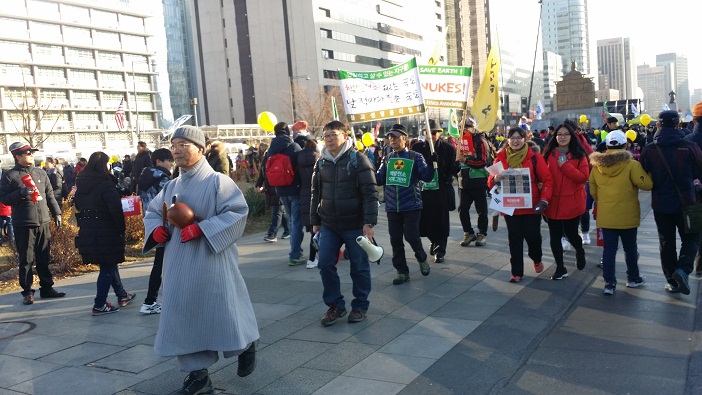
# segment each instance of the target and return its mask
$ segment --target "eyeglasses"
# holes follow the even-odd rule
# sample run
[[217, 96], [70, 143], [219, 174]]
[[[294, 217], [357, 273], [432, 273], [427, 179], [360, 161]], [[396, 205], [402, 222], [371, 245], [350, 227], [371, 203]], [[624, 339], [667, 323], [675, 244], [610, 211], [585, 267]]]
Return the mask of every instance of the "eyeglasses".
[[509, 137], [508, 139], [516, 141], [521, 140], [525, 139], [524, 138], [524, 137], [519, 136], [515, 136], [513, 137]]
[[563, 133], [560, 133], [556, 134], [556, 137], [570, 137], [570, 134], [569, 133], [561, 134]]
[[170, 149], [173, 151], [177, 149], [183, 149], [192, 145], [193, 144], [187, 143], [175, 143], [177, 144], [172, 144], [170, 145]]
[[336, 132], [335, 133], [323, 134], [322, 137], [324, 139], [333, 139], [341, 135], [343, 133]]
[[442, 131], [435, 130], [431, 130], [433, 131], [430, 131], [432, 135], [434, 135], [438, 133], [442, 133]]

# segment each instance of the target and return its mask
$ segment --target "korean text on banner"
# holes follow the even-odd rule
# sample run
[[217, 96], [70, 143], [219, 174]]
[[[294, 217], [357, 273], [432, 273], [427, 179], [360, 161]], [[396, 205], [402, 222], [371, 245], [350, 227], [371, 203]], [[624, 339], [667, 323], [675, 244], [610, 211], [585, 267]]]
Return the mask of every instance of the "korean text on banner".
[[339, 82], [347, 118], [351, 123], [401, 117], [425, 112], [416, 60], [414, 58], [407, 62], [387, 69], [365, 72], [356, 72], [339, 70]]
[[484, 76], [476, 93], [471, 111], [471, 113], [475, 118], [478, 124], [477, 126], [478, 130], [487, 132], [491, 131], [497, 122], [498, 118], [499, 104], [499, 93], [498, 82], [500, 67], [500, 58], [498, 45], [494, 44], [490, 50]]
[[422, 96], [426, 107], [445, 108], [466, 109], [470, 92], [470, 87], [472, 68], [461, 66], [419, 66], [422, 90]]

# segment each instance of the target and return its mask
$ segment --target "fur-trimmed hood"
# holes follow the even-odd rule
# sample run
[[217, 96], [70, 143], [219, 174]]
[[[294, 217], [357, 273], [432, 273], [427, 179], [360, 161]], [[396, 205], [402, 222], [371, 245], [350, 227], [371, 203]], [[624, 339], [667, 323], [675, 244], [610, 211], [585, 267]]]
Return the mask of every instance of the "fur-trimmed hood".
[[226, 148], [224, 143], [220, 141], [216, 140], [211, 143], [211, 149], [210, 153], [213, 155], [221, 156], [225, 152]]
[[615, 176], [621, 172], [625, 168], [628, 161], [633, 159], [633, 156], [631, 152], [622, 149], [616, 150], [610, 149], [604, 153], [595, 152], [590, 155], [590, 163], [599, 170], [602, 174], [610, 176]]

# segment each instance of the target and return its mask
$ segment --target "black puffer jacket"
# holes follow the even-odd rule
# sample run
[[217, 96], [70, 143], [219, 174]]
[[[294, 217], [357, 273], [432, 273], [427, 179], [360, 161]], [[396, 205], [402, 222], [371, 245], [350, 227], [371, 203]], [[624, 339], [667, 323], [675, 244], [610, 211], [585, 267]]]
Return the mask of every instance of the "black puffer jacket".
[[135, 158], [133, 162], [131, 174], [132, 182], [131, 189], [133, 192], [137, 192], [137, 189], [139, 178], [144, 168], [152, 166], [151, 157], [151, 150], [145, 150], [138, 153]]
[[297, 171], [300, 177], [300, 223], [304, 226], [310, 226], [310, 206], [306, 203], [311, 200], [311, 182], [315, 164], [320, 155], [314, 148], [308, 148], [298, 152], [297, 159]]
[[[39, 226], [48, 223], [52, 218], [60, 215], [61, 211], [60, 207], [55, 198], [52, 187], [47, 174], [43, 169], [33, 166], [26, 166], [16, 165], [11, 169], [3, 172], [0, 184], [0, 202], [8, 206], [12, 206], [12, 220], [13, 226]], [[33, 202], [30, 197], [25, 197], [20, 194], [20, 189], [26, 187], [20, 179], [30, 173], [40, 194], [43, 199], [37, 202]]]
[[317, 162], [312, 178], [312, 195], [310, 209], [311, 225], [324, 225], [336, 231], [342, 231], [360, 229], [366, 224], [377, 224], [378, 204], [374, 168], [370, 161], [365, 155], [355, 152], [356, 160], [356, 167], [351, 162], [351, 152], [356, 150], [349, 144], [345, 144], [343, 153], [335, 163], [328, 151], [324, 149], [321, 157]]
[[113, 264], [125, 261], [125, 222], [119, 194], [116, 188], [117, 179], [110, 175], [101, 174], [84, 170], [76, 177], [76, 194], [74, 200], [77, 212], [76, 217], [80, 230], [75, 242], [84, 263], [105, 264]]

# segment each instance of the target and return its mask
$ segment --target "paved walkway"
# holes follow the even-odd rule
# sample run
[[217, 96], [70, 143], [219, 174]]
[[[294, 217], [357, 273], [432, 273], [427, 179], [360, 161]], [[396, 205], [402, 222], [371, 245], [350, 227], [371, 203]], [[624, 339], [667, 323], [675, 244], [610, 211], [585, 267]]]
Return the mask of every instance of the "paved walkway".
[[[626, 289], [622, 253], [618, 255], [619, 288], [614, 296], [605, 297], [598, 263], [602, 248], [587, 246], [588, 264], [584, 271], [577, 271], [573, 252], [565, 253], [570, 277], [563, 281], [550, 281], [554, 269], [545, 225], [542, 230], [546, 270], [537, 277], [529, 267], [521, 284], [508, 284], [509, 260], [504, 220], [496, 233], [490, 232], [487, 247], [459, 247], [462, 232], [457, 213], [452, 213], [452, 228], [446, 264], [432, 264], [432, 273], [424, 278], [413, 263], [410, 282], [399, 286], [390, 285], [394, 274], [388, 255], [372, 268], [373, 288], [367, 320], [351, 325], [344, 320], [331, 327], [321, 328], [319, 320], [326, 309], [321, 300], [321, 283], [316, 270], [287, 266], [286, 242], [264, 243], [262, 233], [244, 238], [240, 242], [241, 269], [249, 288], [261, 332], [257, 370], [244, 380], [236, 376], [236, 359], [222, 359], [209, 370], [218, 394], [551, 394], [582, 393], [601, 394], [667, 394], [702, 393], [700, 328], [702, 317], [697, 309], [699, 290], [697, 278], [691, 278], [692, 295], [667, 295], [658, 261], [658, 247], [649, 194], [641, 194], [644, 219], [639, 232], [640, 267], [648, 282], [639, 289]], [[63, 300], [39, 300], [32, 306], [23, 306], [19, 294], [0, 295], [0, 394], [167, 394], [179, 389], [185, 374], [178, 371], [176, 360], [156, 357], [151, 348], [160, 318], [137, 313], [147, 288], [150, 261], [124, 266], [121, 272], [126, 289], [139, 293], [135, 303], [112, 315], [94, 317], [90, 314], [97, 273], [60, 281], [56, 287], [69, 294]], [[348, 265], [341, 261], [340, 270], [345, 296], [351, 297]], [[389, 240], [383, 220], [377, 227], [378, 242], [389, 250]]]

